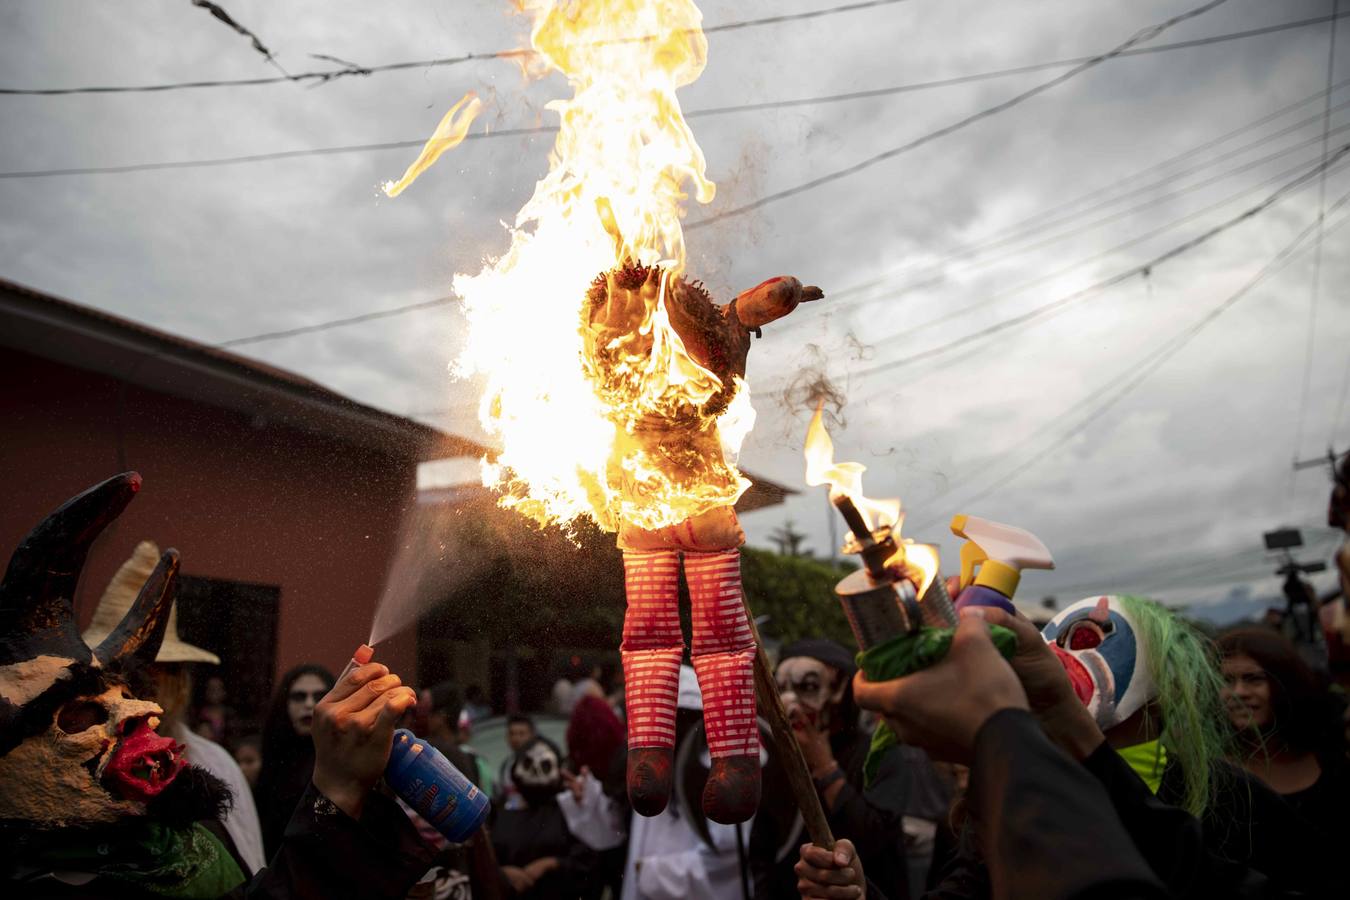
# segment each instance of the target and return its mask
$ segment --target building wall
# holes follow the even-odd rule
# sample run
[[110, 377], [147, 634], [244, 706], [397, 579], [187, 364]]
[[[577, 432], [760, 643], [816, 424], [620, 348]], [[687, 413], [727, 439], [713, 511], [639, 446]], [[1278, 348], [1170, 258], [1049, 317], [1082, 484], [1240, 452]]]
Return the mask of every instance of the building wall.
[[[106, 583], [137, 542], [148, 538], [181, 551], [184, 574], [281, 586], [276, 663], [278, 672], [300, 662], [318, 662], [338, 670], [368, 634], [404, 507], [415, 503], [416, 460], [359, 449], [320, 436], [128, 385], [115, 379], [9, 350], [0, 350], [0, 471], [7, 482], [0, 508], [0, 558], [6, 559], [23, 535], [44, 515], [72, 495], [120, 471], [135, 469], [145, 477], [141, 493], [92, 549], [75, 602], [81, 624], [87, 623]], [[413, 682], [416, 652], [413, 627], [377, 647], [377, 658]]]

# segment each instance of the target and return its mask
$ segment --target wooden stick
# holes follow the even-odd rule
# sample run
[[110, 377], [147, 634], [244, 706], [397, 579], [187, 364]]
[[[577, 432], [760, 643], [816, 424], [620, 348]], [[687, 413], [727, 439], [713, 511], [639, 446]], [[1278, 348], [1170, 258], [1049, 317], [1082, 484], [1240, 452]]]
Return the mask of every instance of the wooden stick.
[[743, 595], [746, 614], [757, 649], [754, 665], [754, 679], [759, 710], [768, 721], [776, 752], [783, 763], [786, 774], [812, 843], [827, 850], [833, 850], [835, 842], [819, 796], [800, 747], [794, 735], [775, 682], [774, 676], [748, 601]]

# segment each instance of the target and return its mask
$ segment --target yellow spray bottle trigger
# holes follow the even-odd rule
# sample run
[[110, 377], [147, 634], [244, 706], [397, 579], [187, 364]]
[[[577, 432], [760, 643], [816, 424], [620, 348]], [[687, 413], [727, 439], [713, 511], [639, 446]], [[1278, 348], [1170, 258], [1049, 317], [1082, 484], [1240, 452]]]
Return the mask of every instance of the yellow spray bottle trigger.
[[[964, 514], [953, 516], [950, 526], [956, 536], [967, 539], [961, 550], [961, 571], [960, 586], [963, 591], [972, 584], [990, 588], [1008, 598], [1012, 597], [1020, 581], [1020, 570], [1024, 568], [1054, 569], [1054, 563], [1047, 548], [1033, 535], [1021, 529]], [[978, 564], [979, 572], [974, 571]]]

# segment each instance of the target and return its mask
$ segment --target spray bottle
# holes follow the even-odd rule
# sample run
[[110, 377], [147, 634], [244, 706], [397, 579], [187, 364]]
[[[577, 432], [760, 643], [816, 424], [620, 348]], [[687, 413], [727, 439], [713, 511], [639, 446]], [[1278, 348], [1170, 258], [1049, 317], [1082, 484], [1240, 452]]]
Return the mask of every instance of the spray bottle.
[[989, 606], [1001, 608], [1010, 613], [1016, 612], [1011, 599], [1018, 585], [1021, 569], [1054, 569], [1054, 562], [1049, 551], [1039, 539], [1022, 529], [961, 513], [952, 519], [950, 527], [954, 535], [967, 539], [961, 550], [960, 592], [955, 603], [957, 610], [970, 606]]
[[[438, 830], [452, 843], [463, 843], [478, 830], [489, 814], [490, 806], [487, 796], [438, 750], [406, 729], [396, 729], [393, 744], [384, 775], [386, 784], [420, 816]], [[375, 654], [372, 647], [362, 643], [339, 678], [339, 682], [358, 666], [368, 664]]]

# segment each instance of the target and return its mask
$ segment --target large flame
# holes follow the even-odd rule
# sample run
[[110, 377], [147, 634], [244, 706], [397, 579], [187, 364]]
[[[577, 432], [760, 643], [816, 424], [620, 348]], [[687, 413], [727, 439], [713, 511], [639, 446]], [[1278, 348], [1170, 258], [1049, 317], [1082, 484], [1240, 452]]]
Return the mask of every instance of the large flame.
[[[694, 360], [671, 324], [666, 304], [671, 290], [684, 285], [685, 247], [680, 221], [688, 190], [702, 203], [711, 202], [715, 186], [705, 177], [705, 160], [681, 112], [675, 90], [694, 81], [704, 69], [707, 49], [698, 8], [689, 0], [517, 0], [533, 20], [532, 39], [538, 69], [564, 74], [575, 93], [547, 105], [561, 120], [548, 171], [515, 219], [509, 249], [477, 275], [458, 274], [453, 281], [470, 329], [466, 348], [452, 367], [456, 374], [484, 379], [479, 419], [502, 451], [483, 467], [484, 483], [503, 492], [502, 503], [543, 522], [571, 523], [587, 515], [611, 530], [622, 521], [650, 529], [675, 524], [717, 505], [733, 503], [747, 484], [735, 468], [735, 455], [753, 417], [743, 383], [733, 395], [720, 378]], [[594, 327], [588, 351], [584, 313], [598, 301], [586, 296], [597, 276], [627, 266], [656, 272], [638, 307], [625, 309], [622, 324], [596, 348]], [[641, 428], [657, 418], [703, 436], [707, 467], [672, 464]], [[730, 403], [709, 404], [714, 396], [734, 397]]]

